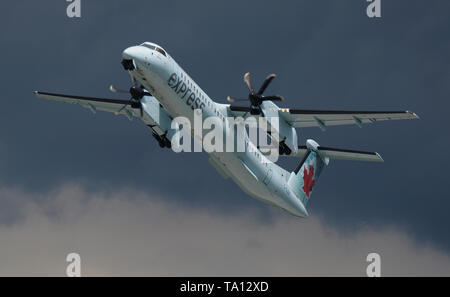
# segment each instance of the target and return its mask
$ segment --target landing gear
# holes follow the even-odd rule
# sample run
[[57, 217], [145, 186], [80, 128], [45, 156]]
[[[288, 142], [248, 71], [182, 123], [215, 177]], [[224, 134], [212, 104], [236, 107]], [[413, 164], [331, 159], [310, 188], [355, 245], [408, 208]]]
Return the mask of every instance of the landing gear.
[[284, 140], [279, 143], [279, 155], [290, 155], [292, 152], [292, 150], [286, 145]]
[[152, 134], [154, 138], [158, 141], [159, 146], [162, 148], [167, 147], [167, 148], [171, 148], [171, 143], [167, 138], [165, 135], [160, 136], [154, 132]]

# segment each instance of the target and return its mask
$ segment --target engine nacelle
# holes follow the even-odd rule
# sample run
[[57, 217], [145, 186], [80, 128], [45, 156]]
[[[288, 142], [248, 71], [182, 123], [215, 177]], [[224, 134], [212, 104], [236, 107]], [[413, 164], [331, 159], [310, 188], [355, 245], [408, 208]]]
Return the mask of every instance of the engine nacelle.
[[287, 123], [279, 114], [279, 107], [270, 101], [263, 102], [261, 107], [268, 123], [271, 127], [271, 130], [274, 131], [276, 126], [273, 121], [278, 118], [279, 151], [279, 155], [285, 155], [296, 154], [298, 151], [298, 139], [296, 129]]
[[152, 134], [158, 142], [161, 147], [171, 147], [171, 140], [173, 136], [177, 131], [171, 128], [172, 119], [166, 111], [161, 105], [158, 100], [151, 96], [145, 96], [141, 101], [143, 108], [145, 112], [145, 116], [143, 120], [152, 131]]

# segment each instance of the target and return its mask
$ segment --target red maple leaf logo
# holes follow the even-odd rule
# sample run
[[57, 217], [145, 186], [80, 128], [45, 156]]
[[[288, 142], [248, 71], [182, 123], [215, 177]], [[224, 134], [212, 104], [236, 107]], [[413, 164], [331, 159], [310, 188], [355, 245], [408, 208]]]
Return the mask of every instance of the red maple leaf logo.
[[304, 185], [302, 188], [308, 198], [309, 198], [311, 192], [315, 182], [313, 179], [314, 173], [314, 166], [311, 165], [309, 168], [309, 173], [307, 170], [305, 165], [305, 167], [303, 173], [303, 179]]

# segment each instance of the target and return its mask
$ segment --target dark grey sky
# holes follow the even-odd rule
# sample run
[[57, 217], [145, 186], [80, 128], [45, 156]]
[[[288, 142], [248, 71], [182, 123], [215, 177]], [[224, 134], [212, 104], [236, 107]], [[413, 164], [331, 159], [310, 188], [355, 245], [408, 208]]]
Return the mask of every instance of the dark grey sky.
[[[449, 1], [382, 1], [382, 19], [370, 19], [365, 15], [366, 0], [331, 1], [117, 1], [83, 0], [81, 19], [67, 19], [65, 1], [19, 1], [2, 2], [0, 19], [2, 52], [1, 66], [2, 102], [0, 113], [0, 184], [5, 187], [19, 187], [32, 193], [44, 193], [66, 183], [80, 183], [91, 191], [106, 190], [113, 192], [125, 187], [154, 192], [183, 208], [202, 209], [223, 214], [257, 210], [262, 222], [270, 223], [274, 213], [270, 207], [248, 197], [233, 182], [223, 180], [208, 163], [205, 154], [178, 154], [160, 148], [142, 123], [104, 113], [93, 114], [81, 107], [38, 100], [32, 94], [33, 90], [114, 97], [107, 89], [111, 83], [124, 87], [129, 85], [128, 76], [120, 65], [121, 53], [126, 47], [148, 40], [162, 45], [210, 96], [219, 102], [224, 102], [227, 95], [244, 95], [246, 90], [242, 80], [243, 73], [251, 71], [255, 84], [271, 72], [279, 75], [270, 88], [272, 92], [281, 94], [287, 99], [284, 105], [292, 108], [413, 110], [422, 120], [380, 123], [360, 129], [356, 127], [338, 127], [322, 132], [318, 129], [300, 130], [300, 142], [312, 137], [323, 145], [377, 151], [384, 157], [384, 165], [333, 161], [322, 176], [309, 207], [309, 212], [346, 232], [369, 226], [376, 228], [395, 226], [414, 238], [437, 246], [448, 253], [450, 249], [448, 214], [450, 201], [446, 185], [450, 144], [446, 131], [449, 124], [450, 74]], [[22, 216], [16, 203], [0, 198], [0, 224], [9, 224]], [[281, 163], [293, 169], [298, 160], [289, 159]]]

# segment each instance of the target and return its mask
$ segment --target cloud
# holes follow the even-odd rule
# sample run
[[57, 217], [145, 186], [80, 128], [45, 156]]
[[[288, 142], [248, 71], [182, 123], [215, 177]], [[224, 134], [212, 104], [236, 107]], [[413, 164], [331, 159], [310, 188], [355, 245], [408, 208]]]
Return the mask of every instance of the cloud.
[[[450, 158], [440, 157], [438, 162], [431, 160], [437, 146], [443, 151], [450, 151], [450, 140], [438, 127], [448, 127], [450, 123], [447, 111], [450, 107], [448, 38], [450, 25], [450, 1], [417, 1], [413, 6], [409, 0], [384, 1], [382, 22], [366, 18], [366, 1], [283, 1], [283, 6], [274, 1], [202, 1], [200, 7], [189, 1], [128, 1], [105, 5], [105, 1], [83, 1], [82, 19], [69, 19], [66, 15], [67, 1], [3, 1], [3, 16], [0, 21], [3, 28], [14, 28], [2, 31], [3, 70], [2, 74], [4, 105], [0, 119], [0, 154], [7, 157], [0, 159], [0, 186], [19, 186], [27, 191], [46, 191], [66, 182], [78, 181], [88, 188], [118, 190], [125, 186], [153, 192], [180, 203], [214, 206], [228, 215], [230, 210], [259, 207], [230, 180], [223, 180], [208, 163], [206, 154], [174, 154], [169, 150], [161, 150], [143, 123], [101, 112], [94, 114], [81, 107], [37, 100], [31, 92], [37, 90], [110, 98], [127, 98], [111, 94], [107, 88], [112, 83], [125, 88], [130, 84], [129, 77], [120, 65], [121, 53], [126, 47], [149, 40], [161, 44], [216, 102], [226, 103], [226, 96], [243, 96], [247, 92], [241, 76], [250, 70], [253, 83], [258, 86], [270, 72], [279, 75], [269, 88], [267, 94], [281, 94], [287, 99], [282, 107], [306, 109], [414, 110], [422, 120], [379, 123], [360, 129], [356, 126], [330, 127], [325, 134], [319, 128], [298, 130], [300, 145], [309, 137], [326, 146], [378, 151], [387, 162], [378, 165], [353, 162], [333, 162], [322, 176], [310, 207], [311, 213], [318, 213], [339, 228], [346, 229], [365, 221], [374, 226], [400, 224], [413, 231], [413, 240], [430, 241], [450, 252], [448, 212], [450, 205], [444, 169], [450, 162]], [[10, 204], [0, 204], [0, 224], [16, 220]], [[261, 19], [277, 19], [269, 27], [248, 20], [248, 15], [255, 12], [255, 6]], [[288, 158], [279, 162], [288, 170], [294, 169], [298, 160]], [[211, 199], [209, 192], [226, 187]], [[37, 59], [23, 59], [30, 56], [30, 47]]]
[[253, 213], [225, 214], [198, 208], [188, 208], [164, 201], [164, 197], [157, 197], [127, 189], [111, 194], [86, 192], [78, 185], [66, 185], [45, 195], [26, 193], [20, 189], [0, 188], [0, 197], [15, 211], [20, 213], [21, 219], [12, 223], [0, 226], [0, 275], [39, 276], [45, 275], [64, 276], [66, 267], [65, 256], [72, 251], [81, 254], [83, 276], [118, 275], [179, 276], [254, 276], [292, 276], [365, 275], [366, 257], [369, 252], [378, 252], [381, 256], [382, 275], [450, 275], [450, 259], [448, 255], [429, 246], [423, 246], [413, 241], [399, 229], [374, 230], [370, 229], [361, 230], [356, 233], [343, 235], [331, 226], [326, 226], [317, 218], [299, 219], [280, 212], [270, 222], [262, 223]]

